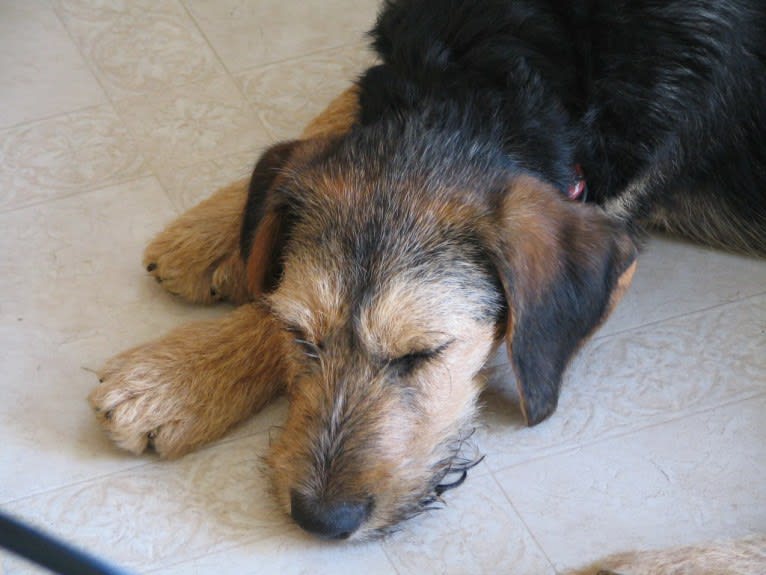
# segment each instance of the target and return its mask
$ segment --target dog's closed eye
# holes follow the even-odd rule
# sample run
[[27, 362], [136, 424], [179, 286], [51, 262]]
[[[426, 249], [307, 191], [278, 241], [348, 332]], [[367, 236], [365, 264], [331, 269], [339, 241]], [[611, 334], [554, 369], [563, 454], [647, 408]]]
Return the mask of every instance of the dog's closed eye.
[[450, 340], [436, 347], [418, 350], [406, 354], [389, 360], [389, 365], [404, 375], [414, 372], [416, 369], [437, 358], [445, 351], [454, 340]]

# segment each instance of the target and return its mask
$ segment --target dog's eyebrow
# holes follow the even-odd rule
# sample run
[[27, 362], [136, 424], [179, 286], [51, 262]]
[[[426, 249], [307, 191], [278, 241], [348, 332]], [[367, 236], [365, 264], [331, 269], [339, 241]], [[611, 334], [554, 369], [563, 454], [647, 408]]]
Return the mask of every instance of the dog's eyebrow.
[[394, 362], [409, 359], [431, 359], [437, 357], [449, 348], [449, 346], [455, 342], [456, 338], [452, 337], [442, 343], [435, 345], [421, 347], [423, 346], [414, 346], [409, 352], [401, 353], [388, 357], [388, 362]]
[[371, 342], [369, 338], [369, 331], [366, 341], [370, 355], [383, 363], [392, 362], [406, 356], [435, 356], [446, 350], [457, 339], [448, 333], [437, 330], [421, 330], [416, 323], [402, 328], [404, 332], [408, 332], [412, 335], [397, 340], [373, 337]]

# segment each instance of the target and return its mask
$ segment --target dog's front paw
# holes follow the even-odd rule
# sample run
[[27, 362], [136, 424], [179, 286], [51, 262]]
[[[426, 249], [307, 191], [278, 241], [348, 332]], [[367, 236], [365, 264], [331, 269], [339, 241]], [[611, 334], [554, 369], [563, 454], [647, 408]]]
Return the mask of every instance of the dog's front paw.
[[167, 291], [195, 303], [210, 303], [226, 300], [241, 304], [248, 299], [245, 284], [245, 271], [237, 246], [228, 244], [221, 238], [211, 237], [198, 228], [174, 224], [157, 236], [147, 247], [144, 254], [143, 263], [146, 269]]
[[200, 405], [195, 405], [194, 393], [189, 393], [194, 374], [169, 350], [158, 350], [157, 345], [149, 344], [125, 352], [111, 359], [99, 374], [100, 384], [89, 396], [89, 400], [96, 413], [98, 420], [113, 441], [120, 447], [137, 454], [151, 447], [161, 456], [170, 458], [180, 456], [206, 440], [200, 432], [201, 419]]
[[237, 304], [248, 301], [245, 267], [240, 255], [239, 243], [242, 214], [248, 192], [248, 182], [243, 180], [220, 190], [176, 219], [147, 246], [143, 260], [145, 269], [168, 291], [196, 303], [211, 303], [222, 300], [227, 300]]

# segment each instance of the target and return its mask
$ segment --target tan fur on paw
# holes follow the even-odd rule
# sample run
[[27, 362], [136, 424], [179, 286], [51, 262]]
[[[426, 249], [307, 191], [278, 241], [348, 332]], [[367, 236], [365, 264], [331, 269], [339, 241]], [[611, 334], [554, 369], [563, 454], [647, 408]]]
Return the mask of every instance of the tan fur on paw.
[[243, 180], [220, 190], [175, 220], [148, 245], [144, 253], [143, 264], [147, 271], [169, 292], [196, 303], [210, 303], [225, 300], [238, 304], [246, 302], [249, 298], [246, 287], [245, 270], [239, 251], [239, 243], [241, 220], [247, 196], [247, 180]]
[[284, 333], [265, 310], [255, 304], [242, 306], [222, 319], [192, 324], [176, 329], [162, 339], [125, 351], [110, 360], [98, 375], [102, 383], [90, 394], [89, 400], [101, 425], [118, 446], [134, 453], [140, 453], [151, 447], [163, 457], [177, 457], [200, 445], [218, 438], [234, 425], [261, 408], [279, 392], [285, 380], [283, 356], [278, 350], [284, 343]]

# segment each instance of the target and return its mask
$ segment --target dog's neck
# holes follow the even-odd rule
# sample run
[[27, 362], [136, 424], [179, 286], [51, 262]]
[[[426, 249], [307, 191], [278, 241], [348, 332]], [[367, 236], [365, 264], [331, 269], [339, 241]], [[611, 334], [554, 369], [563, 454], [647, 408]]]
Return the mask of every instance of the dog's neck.
[[[570, 132], [570, 118], [557, 98], [540, 84], [528, 80], [524, 97], [519, 99], [513, 91], [499, 89], [488, 79], [477, 77], [475, 82], [459, 82], [451, 77], [452, 72], [431, 70], [422, 78], [410, 79], [388, 63], [369, 69], [360, 80], [360, 118], [363, 129], [392, 131], [385, 140], [395, 139], [404, 147], [424, 147], [426, 142], [414, 142], [428, 138], [430, 147], [450, 146], [449, 157], [472, 158], [471, 150], [481, 149], [485, 155], [497, 155], [498, 165], [505, 164], [505, 168], [531, 173], [545, 180], [573, 199], [582, 199], [584, 187], [575, 169], [574, 142], [567, 136]], [[463, 150], [459, 156], [453, 152], [456, 147]]]

